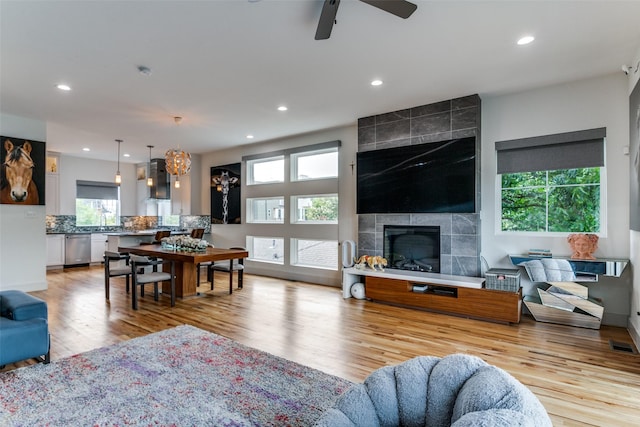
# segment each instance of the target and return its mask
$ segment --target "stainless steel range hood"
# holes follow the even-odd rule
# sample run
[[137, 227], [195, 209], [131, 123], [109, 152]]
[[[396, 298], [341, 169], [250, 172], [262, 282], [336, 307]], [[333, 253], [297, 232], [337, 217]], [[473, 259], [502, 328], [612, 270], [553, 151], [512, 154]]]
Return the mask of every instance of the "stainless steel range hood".
[[166, 169], [166, 164], [164, 159], [152, 159], [150, 163], [150, 169], [149, 176], [153, 179], [153, 184], [150, 188], [150, 193], [149, 197], [152, 199], [171, 199], [170, 188], [171, 188], [170, 181], [170, 176]]

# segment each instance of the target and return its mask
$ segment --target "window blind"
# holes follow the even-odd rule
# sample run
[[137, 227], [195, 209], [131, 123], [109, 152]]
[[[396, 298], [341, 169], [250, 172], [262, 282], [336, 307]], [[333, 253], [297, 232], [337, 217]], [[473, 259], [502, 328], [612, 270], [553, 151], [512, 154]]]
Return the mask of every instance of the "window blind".
[[604, 167], [604, 139], [606, 135], [606, 127], [586, 130], [496, 142], [495, 146], [497, 157], [497, 173], [500, 174], [594, 167]]
[[116, 184], [107, 182], [100, 182], [76, 180], [76, 197], [82, 199], [116, 200], [119, 200], [119, 188]]

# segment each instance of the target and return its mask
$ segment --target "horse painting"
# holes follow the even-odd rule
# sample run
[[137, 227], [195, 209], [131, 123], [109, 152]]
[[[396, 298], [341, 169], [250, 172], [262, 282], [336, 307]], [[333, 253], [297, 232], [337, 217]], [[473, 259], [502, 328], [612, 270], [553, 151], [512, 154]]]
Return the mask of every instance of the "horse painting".
[[39, 204], [39, 199], [38, 190], [33, 180], [33, 172], [35, 165], [31, 157], [32, 146], [30, 142], [26, 141], [21, 145], [14, 145], [8, 138], [4, 143], [4, 147], [7, 153], [3, 165], [2, 163], [3, 177], [2, 187], [0, 190], [0, 203], [9, 204], [14, 204], [35, 205]]

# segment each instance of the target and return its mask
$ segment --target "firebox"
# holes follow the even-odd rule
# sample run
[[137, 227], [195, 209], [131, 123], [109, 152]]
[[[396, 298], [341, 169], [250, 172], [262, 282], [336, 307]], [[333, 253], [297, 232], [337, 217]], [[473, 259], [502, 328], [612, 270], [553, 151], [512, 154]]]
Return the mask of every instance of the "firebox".
[[387, 260], [388, 263], [387, 268], [416, 271], [438, 273], [440, 272], [440, 226], [416, 226], [394, 225], [384, 225], [384, 240], [383, 255]]

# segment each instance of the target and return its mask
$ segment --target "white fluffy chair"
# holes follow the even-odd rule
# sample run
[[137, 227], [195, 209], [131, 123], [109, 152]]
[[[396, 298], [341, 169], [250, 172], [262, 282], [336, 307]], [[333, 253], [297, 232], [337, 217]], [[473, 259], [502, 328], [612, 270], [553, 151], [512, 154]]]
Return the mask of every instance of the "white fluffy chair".
[[422, 356], [407, 361], [398, 365], [381, 368], [373, 372], [363, 383], [352, 387], [340, 397], [334, 407], [326, 411], [317, 423], [316, 427], [374, 427], [413, 426], [418, 427], [441, 426], [465, 427], [469, 426], [514, 427], [519, 426], [546, 427], [552, 424], [545, 409], [533, 393], [504, 370], [488, 364], [478, 357], [460, 354], [455, 354], [442, 358]]

